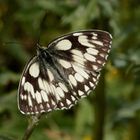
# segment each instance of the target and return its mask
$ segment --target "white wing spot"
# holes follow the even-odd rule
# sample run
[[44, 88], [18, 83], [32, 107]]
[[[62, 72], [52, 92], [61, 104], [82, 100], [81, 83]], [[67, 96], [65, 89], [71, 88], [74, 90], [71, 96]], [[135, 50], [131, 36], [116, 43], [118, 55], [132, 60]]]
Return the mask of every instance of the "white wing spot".
[[64, 104], [61, 102], [60, 103], [60, 104], [63, 108]]
[[84, 85], [85, 91], [87, 92], [90, 88], [86, 85]]
[[76, 55], [83, 58], [83, 54], [80, 50], [72, 49], [71, 52], [72, 53], [75, 55]]
[[71, 95], [72, 102], [73, 101], [75, 101], [76, 100], [74, 96]]
[[85, 78], [88, 79], [89, 77], [89, 76], [82, 68], [75, 65], [73, 65], [74, 70]]
[[33, 86], [31, 84], [30, 91], [31, 95], [34, 100], [35, 98], [35, 94]]
[[24, 85], [24, 89], [25, 91], [29, 91], [31, 84], [28, 82], [27, 81]]
[[62, 83], [59, 82], [58, 85], [59, 85], [62, 90], [63, 88], [63, 91], [68, 92], [68, 90], [66, 86]]
[[62, 59], [58, 59], [58, 61], [63, 67], [67, 69], [71, 67], [71, 63], [67, 61]]
[[68, 50], [72, 47], [72, 43], [67, 39], [66, 39], [59, 41], [56, 45], [56, 49], [59, 50]]
[[97, 76], [97, 73], [95, 72], [90, 73], [95, 77]]
[[57, 94], [59, 94], [59, 96], [63, 98], [65, 95], [63, 91], [60, 87], [57, 87], [56, 90], [57, 90]]
[[[52, 99], [51, 101], [52, 105], [55, 106], [56, 106], [56, 104]], [[55, 108], [55, 107], [54, 106], [54, 108]]]
[[50, 81], [53, 81], [54, 79], [54, 77], [52, 73], [48, 68], [47, 71]]
[[25, 99], [24, 98], [24, 97], [21, 93], [20, 96], [21, 100]]
[[27, 100], [27, 95], [24, 95], [23, 98], [25, 100]]
[[97, 37], [99, 35], [93, 32], [92, 35]]
[[32, 84], [31, 84], [28, 82], [27, 81], [24, 85], [24, 90], [28, 92], [32, 95], [33, 98], [35, 98], [34, 88], [33, 88]]
[[51, 107], [50, 109], [49, 107], [48, 112], [52, 111]]
[[90, 86], [93, 87], [94, 87], [94, 84], [91, 82], [89, 82]]
[[[93, 81], [96, 82], [96, 80], [93, 76]], [[97, 77], [97, 79], [98, 79], [98, 78]]]
[[46, 105], [48, 109], [50, 108], [50, 104], [48, 102]]
[[[45, 112], [44, 108], [43, 110], [39, 111], [42, 113]], [[41, 109], [41, 106], [40, 107]]]
[[75, 73], [75, 77], [77, 81], [82, 82], [84, 81], [84, 79], [79, 73]]
[[79, 96], [85, 95], [84, 94], [84, 92], [80, 90], [78, 90], [78, 92]]
[[52, 84], [50, 84], [51, 93], [50, 91], [50, 93], [55, 96], [58, 95], [57, 92], [56, 87]]
[[89, 54], [96, 55], [100, 52], [99, 51], [93, 48], [88, 48], [86, 49]]
[[107, 54], [101, 53], [99, 55], [104, 58], [106, 55]]
[[66, 102], [69, 106], [71, 103], [71, 101], [67, 99], [66, 98]]
[[44, 112], [44, 108], [42, 104], [40, 104], [41, 113], [42, 112]]
[[69, 75], [69, 79], [72, 84], [72, 85], [77, 86], [77, 82], [75, 78], [74, 79], [73, 75]]
[[45, 87], [43, 82], [41, 78], [39, 76], [38, 80], [38, 84], [40, 89], [45, 90]]
[[96, 58], [93, 56], [87, 53], [85, 53], [84, 56], [87, 60], [94, 62], [96, 62]]
[[93, 36], [92, 39], [96, 40], [97, 38], [97, 36]]
[[44, 86], [44, 90], [45, 90], [47, 94], [51, 92], [51, 88], [47, 81], [45, 80], [43, 80]]
[[29, 106], [33, 106], [32, 101], [30, 95], [28, 97], [28, 102]]
[[35, 92], [36, 100], [38, 104], [42, 102], [41, 95], [38, 91], [36, 93]]
[[97, 60], [97, 63], [102, 64], [102, 61], [101, 60]]
[[23, 86], [25, 82], [25, 77], [23, 75], [21, 83], [22, 87]]
[[77, 55], [72, 55], [74, 61], [82, 65], [84, 65], [85, 59], [81, 57], [80, 57]]
[[98, 45], [103, 46], [103, 42], [95, 40], [92, 40], [92, 42]]
[[97, 70], [99, 68], [95, 65], [92, 66], [94, 70]]
[[73, 95], [77, 96], [77, 93], [75, 92], [73, 92]]
[[40, 71], [39, 68], [39, 64], [37, 63], [33, 63], [29, 69], [29, 74], [33, 77], [35, 78], [38, 77]]
[[42, 98], [44, 101], [44, 102], [48, 102], [49, 101], [48, 98], [47, 93], [45, 91], [41, 90], [41, 94]]
[[78, 39], [79, 43], [80, 43], [85, 46], [90, 47], [96, 48], [95, 47], [95, 45], [89, 43], [87, 37], [88, 36], [83, 35], [81, 36], [79, 36]]

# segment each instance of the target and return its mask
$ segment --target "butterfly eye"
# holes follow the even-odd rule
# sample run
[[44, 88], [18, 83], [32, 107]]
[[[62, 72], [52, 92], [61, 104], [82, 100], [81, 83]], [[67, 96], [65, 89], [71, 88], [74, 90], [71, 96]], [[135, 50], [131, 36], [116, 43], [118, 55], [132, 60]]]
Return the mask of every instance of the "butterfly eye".
[[110, 34], [104, 31], [94, 30], [89, 30], [85, 31], [81, 31], [68, 34], [58, 38], [50, 43], [46, 48], [37, 45], [37, 55], [30, 60], [25, 67], [19, 84], [18, 95], [18, 106], [20, 111], [24, 114], [37, 114], [47, 112], [54, 110], [70, 109], [80, 98], [86, 97], [92, 90], [94, 90], [99, 80], [101, 70], [105, 64], [107, 60], [108, 55], [110, 51], [112, 38]]

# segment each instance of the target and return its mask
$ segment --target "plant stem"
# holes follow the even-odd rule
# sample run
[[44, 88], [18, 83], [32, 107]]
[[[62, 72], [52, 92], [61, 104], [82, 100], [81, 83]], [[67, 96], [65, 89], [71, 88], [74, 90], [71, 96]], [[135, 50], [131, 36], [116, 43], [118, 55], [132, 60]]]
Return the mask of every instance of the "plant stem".
[[37, 125], [40, 119], [41, 115], [41, 114], [34, 116], [33, 117], [32, 115], [27, 128], [22, 139], [23, 140], [28, 140], [31, 135], [33, 132], [33, 131]]

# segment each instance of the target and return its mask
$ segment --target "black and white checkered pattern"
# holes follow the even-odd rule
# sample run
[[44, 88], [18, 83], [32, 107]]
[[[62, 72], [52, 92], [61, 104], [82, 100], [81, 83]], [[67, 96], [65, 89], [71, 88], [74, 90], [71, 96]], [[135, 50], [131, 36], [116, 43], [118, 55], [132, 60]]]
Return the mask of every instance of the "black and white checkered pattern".
[[112, 37], [108, 32], [97, 30], [89, 30], [85, 31], [81, 31], [68, 34], [58, 38], [53, 41], [49, 44], [47, 48], [42, 47], [38, 47], [37, 51], [37, 55], [32, 58], [29, 62], [24, 69], [19, 85], [18, 96], [18, 106], [20, 110], [23, 114], [36, 114], [45, 112], [49, 112], [53, 110], [62, 109], [68, 109], [72, 107], [79, 99], [87, 96], [96, 86], [98, 82], [100, 74], [100, 71], [106, 62], [111, 47], [111, 43]]

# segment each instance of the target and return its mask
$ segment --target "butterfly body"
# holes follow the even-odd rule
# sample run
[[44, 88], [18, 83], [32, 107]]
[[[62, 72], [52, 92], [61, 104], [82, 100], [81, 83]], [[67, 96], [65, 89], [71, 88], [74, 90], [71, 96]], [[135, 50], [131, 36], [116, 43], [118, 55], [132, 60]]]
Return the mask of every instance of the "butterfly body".
[[106, 32], [97, 30], [89, 30], [85, 31], [81, 31], [68, 34], [58, 38], [52, 41], [47, 47], [43, 47], [39, 46], [37, 48], [37, 55], [33, 57], [25, 67], [19, 84], [18, 95], [18, 106], [20, 110], [23, 114], [37, 114], [45, 112], [49, 112], [53, 110], [62, 109], [68, 109], [76, 103], [79, 99], [87, 96], [96, 86], [98, 82], [100, 74], [100, 71], [104, 65], [107, 59], [108, 54], [110, 50], [111, 44], [111, 39], [112, 39], [110, 34]]

